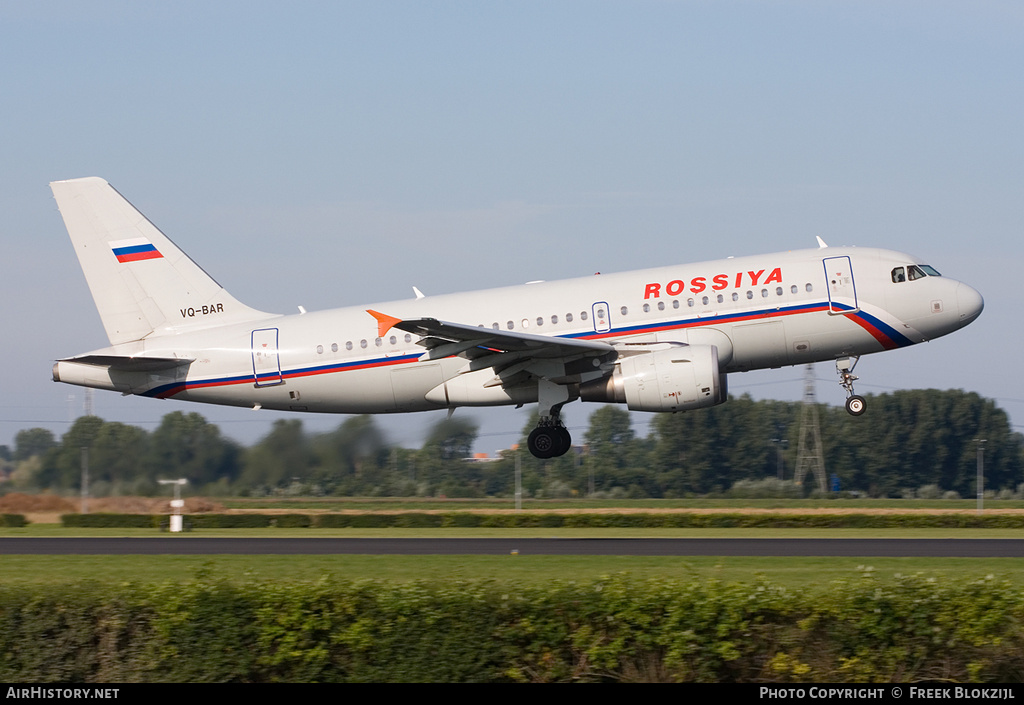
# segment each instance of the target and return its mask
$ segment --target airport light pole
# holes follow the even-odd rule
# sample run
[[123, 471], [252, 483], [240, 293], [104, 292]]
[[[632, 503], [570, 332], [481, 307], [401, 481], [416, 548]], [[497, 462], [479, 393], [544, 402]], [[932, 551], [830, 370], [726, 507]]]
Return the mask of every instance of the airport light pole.
[[770, 443], [776, 447], [777, 463], [777, 476], [779, 481], [784, 481], [784, 467], [783, 450], [788, 447], [788, 440], [780, 437], [771, 439]]
[[984, 484], [983, 480], [984, 466], [984, 446], [987, 439], [974, 438], [977, 445], [977, 511], [979, 515], [983, 513], [983, 492]]
[[81, 514], [88, 514], [89, 482], [89, 447], [84, 445], [80, 449], [81, 481]]
[[517, 513], [522, 510], [522, 495], [520, 450], [518, 447], [515, 452], [515, 469], [514, 473], [515, 485], [515, 507]]

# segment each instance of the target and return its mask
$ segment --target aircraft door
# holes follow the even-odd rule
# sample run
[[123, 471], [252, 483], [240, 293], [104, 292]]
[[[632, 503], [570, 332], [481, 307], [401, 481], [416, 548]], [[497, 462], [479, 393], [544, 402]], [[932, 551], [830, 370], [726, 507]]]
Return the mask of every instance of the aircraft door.
[[277, 328], [253, 330], [251, 334], [251, 350], [255, 387], [263, 387], [283, 384], [283, 380], [280, 365]]
[[596, 333], [605, 333], [611, 331], [610, 316], [610, 310], [607, 302], [597, 302], [592, 305], [592, 310], [593, 326]]
[[829, 300], [829, 312], [833, 314], [848, 314], [859, 310], [851, 260], [849, 256], [825, 257], [823, 261]]

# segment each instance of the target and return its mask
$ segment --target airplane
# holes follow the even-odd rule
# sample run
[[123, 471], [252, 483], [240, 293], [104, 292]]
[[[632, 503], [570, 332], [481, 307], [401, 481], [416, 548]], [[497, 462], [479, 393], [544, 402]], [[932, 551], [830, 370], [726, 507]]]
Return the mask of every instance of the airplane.
[[397, 413], [482, 406], [538, 404], [539, 424], [528, 436], [528, 450], [539, 459], [560, 456], [571, 448], [571, 438], [560, 418], [561, 407], [575, 400], [625, 404], [630, 411], [681, 412], [725, 403], [729, 373], [834, 360], [851, 415], [865, 413], [865, 399], [854, 392], [854, 368], [861, 356], [924, 342], [963, 328], [979, 316], [985, 303], [975, 288], [944, 276], [915, 256], [885, 249], [826, 246], [819, 236], [816, 248], [426, 297], [413, 286], [415, 299], [286, 315], [257, 311], [236, 300], [102, 178], [90, 177], [50, 183], [111, 346], [54, 362], [53, 381], [141, 396], [263, 409], [356, 414]]

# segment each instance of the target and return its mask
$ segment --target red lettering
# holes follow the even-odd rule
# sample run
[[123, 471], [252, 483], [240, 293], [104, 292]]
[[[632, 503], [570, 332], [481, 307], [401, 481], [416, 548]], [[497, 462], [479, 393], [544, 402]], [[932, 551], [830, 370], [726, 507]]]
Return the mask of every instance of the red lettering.
[[[761, 283], [765, 285], [773, 283], [782, 283], [783, 279], [781, 267], [773, 268], [762, 283], [761, 279], [766, 270], [762, 269], [755, 271], [750, 270], [745, 273], [749, 278], [751, 287]], [[665, 294], [671, 296], [677, 296], [686, 292], [687, 284], [685, 280], [676, 279], [665, 284]], [[712, 283], [710, 288], [716, 291], [720, 291], [729, 287], [731, 275], [719, 274], [711, 278]], [[690, 282], [690, 291], [695, 294], [703, 292], [709, 288], [708, 277], [694, 277]], [[662, 287], [661, 283], [648, 283], [645, 287], [644, 299], [660, 298]], [[734, 288], [739, 288], [743, 286], [744, 272], [736, 272]]]
[[667, 294], [674, 296], [678, 295], [684, 291], [686, 286], [684, 281], [680, 280], [674, 280], [667, 283], [666, 290]]

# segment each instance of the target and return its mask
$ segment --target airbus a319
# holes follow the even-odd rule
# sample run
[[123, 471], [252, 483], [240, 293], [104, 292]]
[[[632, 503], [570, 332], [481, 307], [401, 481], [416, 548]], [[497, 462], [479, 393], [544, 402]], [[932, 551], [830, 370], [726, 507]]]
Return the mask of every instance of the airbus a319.
[[834, 360], [851, 414], [865, 413], [865, 400], [854, 393], [854, 367], [860, 356], [929, 341], [968, 325], [983, 311], [983, 297], [969, 285], [946, 277], [914, 256], [884, 249], [827, 247], [820, 239], [817, 248], [436, 296], [421, 295], [406, 300], [288, 315], [260, 312], [237, 301], [104, 180], [93, 176], [50, 184], [110, 342], [110, 347], [59, 360], [53, 366], [54, 381], [142, 396], [254, 408], [331, 413], [390, 413], [538, 403], [540, 422], [527, 439], [530, 452], [543, 459], [568, 451], [572, 441], [559, 416], [564, 405], [575, 400], [623, 403], [632, 411], [684, 412], [726, 402], [728, 373]]

